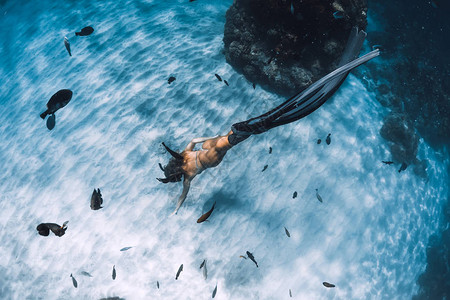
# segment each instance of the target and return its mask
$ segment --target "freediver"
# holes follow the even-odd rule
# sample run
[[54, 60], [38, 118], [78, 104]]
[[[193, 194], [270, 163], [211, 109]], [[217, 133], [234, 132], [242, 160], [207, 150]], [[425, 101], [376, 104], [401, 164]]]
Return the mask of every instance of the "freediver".
[[[337, 69], [317, 81], [301, 92], [287, 100], [279, 106], [264, 114], [246, 121], [233, 124], [228, 134], [221, 136], [194, 138], [181, 153], [174, 151], [163, 143], [163, 145], [172, 156], [165, 168], [159, 163], [160, 168], [164, 172], [165, 178], [156, 178], [161, 182], [166, 183], [183, 181], [183, 189], [173, 214], [176, 214], [185, 200], [189, 190], [192, 179], [206, 169], [216, 167], [223, 159], [228, 150], [252, 135], [265, 132], [272, 128], [296, 121], [308, 115], [317, 109], [333, 95], [343, 82], [351, 70], [379, 55], [379, 50], [374, 50], [361, 57], [357, 58], [363, 43], [367, 34], [363, 31], [353, 28]], [[194, 150], [195, 145], [203, 142], [201, 150]]]
[[67, 225], [68, 221], [66, 221], [61, 227], [60, 225], [53, 223], [42, 223], [38, 225], [36, 229], [37, 229], [38, 233], [43, 236], [48, 236], [50, 231], [51, 230], [56, 236], [60, 237], [64, 235], [66, 230], [67, 230]]

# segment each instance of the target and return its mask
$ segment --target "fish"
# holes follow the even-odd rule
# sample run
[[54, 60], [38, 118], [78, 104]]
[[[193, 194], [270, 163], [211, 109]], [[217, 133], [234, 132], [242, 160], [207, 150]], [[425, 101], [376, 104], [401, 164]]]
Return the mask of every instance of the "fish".
[[323, 285], [328, 288], [334, 288], [335, 286], [336, 285], [327, 282], [323, 282]]
[[159, 281], [157, 281], [157, 288], [159, 289], [160, 288]]
[[330, 132], [326, 138], [326, 141], [327, 145], [330, 145], [331, 141], [331, 134]]
[[51, 115], [53, 114], [61, 108], [65, 107], [70, 101], [72, 97], [73, 93], [71, 90], [67, 89], [62, 89], [53, 94], [50, 99], [47, 103], [46, 106], [47, 106], [47, 110], [40, 114], [40, 116], [43, 120], [47, 115]]
[[293, 199], [295, 199], [296, 198], [298, 194], [297, 191], [294, 191], [293, 195]]
[[336, 11], [333, 13], [333, 17], [338, 20], [339, 19], [343, 19], [345, 15], [344, 16], [344, 12], [340, 11]]
[[61, 226], [55, 223], [42, 223], [38, 225], [36, 229], [37, 229], [38, 233], [43, 236], [48, 236], [51, 230], [56, 236], [60, 237], [64, 235], [66, 230], [67, 230], [67, 225], [68, 221], [67, 221], [62, 225], [64, 226]]
[[64, 37], [64, 44], [69, 54], [69, 56], [73, 56], [71, 54], [70, 46], [70, 43], [67, 37]]
[[395, 162], [391, 161], [382, 161], [382, 163], [389, 165], [393, 164]]
[[405, 162], [403, 162], [399, 170], [398, 169], [399, 174], [400, 172], [406, 170], [408, 166]]
[[81, 274], [88, 277], [93, 277], [91, 274], [85, 271], [82, 271]]
[[268, 165], [265, 165], [263, 168], [262, 172], [264, 172], [268, 167]]
[[181, 264], [176, 274], [176, 278], [175, 279], [177, 280], [181, 272], [182, 270], [183, 272], [183, 264]]
[[318, 139], [317, 142], [317, 144], [321, 144], [321, 139]]
[[272, 147], [269, 147], [269, 154], [273, 153], [272, 152]]
[[203, 267], [203, 272], [202, 273], [205, 280], [207, 279], [207, 271], [206, 260], [204, 261], [205, 263]]
[[112, 279], [115, 280], [116, 276], [116, 272], [115, 265], [113, 265], [112, 275]]
[[93, 33], [94, 31], [94, 29], [90, 26], [88, 26], [83, 28], [79, 31], [81, 32], [75, 32], [75, 35], [78, 36], [87, 36]]
[[253, 255], [253, 254], [248, 251], [246, 253], [249, 259], [253, 261], [258, 268], [258, 265]]
[[225, 80], [223, 80], [224, 83], [228, 86], [229, 86], [228, 82]]
[[294, 9], [293, 2], [291, 2], [290, 11], [293, 16], [295, 13]]
[[317, 188], [316, 191], [316, 196], [319, 202], [320, 201], [322, 204], [323, 202], [323, 200], [321, 196], [319, 195], [318, 190]]
[[256, 84], [254, 83], [252, 85], [254, 90], [256, 88]]
[[222, 81], [222, 78], [217, 74], [215, 74], [216, 78], [220, 81]]
[[201, 263], [200, 268], [200, 269], [205, 265], [206, 261], [206, 259]]
[[289, 232], [286, 228], [287, 227], [284, 227], [286, 235], [289, 237], [290, 237], [290, 233]]
[[56, 123], [55, 119], [55, 115], [53, 114], [51, 114], [49, 118], [47, 120], [46, 125], [49, 130], [52, 130], [55, 126]]
[[76, 280], [71, 273], [70, 276], [72, 278], [72, 282], [74, 287], [77, 288], [78, 285]]
[[438, 2], [437, 2], [433, 0], [431, 0], [431, 4], [433, 8], [437, 9], [439, 7]]
[[90, 207], [93, 210], [98, 210], [102, 208], [103, 201], [102, 196], [100, 189], [97, 189], [97, 190], [94, 188], [91, 198]]
[[122, 251], [126, 251], [134, 247], [125, 247], [119, 250]]
[[215, 201], [211, 209], [200, 217], [197, 221], [197, 223], [201, 223], [207, 220], [212, 213], [215, 207], [216, 203]]
[[292, 293], [290, 288], [289, 290], [289, 294], [291, 298], [292, 297]]
[[172, 76], [168, 78], [168, 84], [172, 84], [171, 83], [176, 80], [176, 78]]
[[212, 298], [215, 298], [217, 291], [217, 283], [212, 293]]

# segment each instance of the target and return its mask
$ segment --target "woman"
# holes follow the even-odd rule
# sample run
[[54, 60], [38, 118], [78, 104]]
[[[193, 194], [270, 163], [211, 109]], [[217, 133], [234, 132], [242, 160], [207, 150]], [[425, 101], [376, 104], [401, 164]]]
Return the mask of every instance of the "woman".
[[[340, 67], [311, 85], [306, 89], [265, 114], [239, 123], [233, 124], [230, 132], [226, 136], [205, 137], [193, 139], [181, 154], [170, 149], [163, 142], [164, 146], [173, 157], [165, 168], [158, 164], [165, 174], [166, 178], [157, 178], [164, 183], [181, 181], [184, 176], [182, 193], [178, 200], [174, 213], [175, 215], [186, 198], [192, 179], [206, 169], [217, 166], [222, 160], [228, 150], [251, 135], [265, 132], [272, 128], [293, 122], [306, 116], [318, 108], [330, 98], [343, 82], [352, 69], [379, 55], [379, 49], [375, 50], [359, 58], [357, 58], [367, 33], [353, 28], [340, 61]], [[203, 143], [202, 150], [194, 151], [194, 146], [198, 143]]]

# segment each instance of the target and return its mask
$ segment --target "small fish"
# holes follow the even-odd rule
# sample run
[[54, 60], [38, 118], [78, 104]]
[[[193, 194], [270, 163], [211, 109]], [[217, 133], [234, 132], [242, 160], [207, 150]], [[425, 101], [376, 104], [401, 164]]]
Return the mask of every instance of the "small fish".
[[177, 280], [181, 272], [182, 270], [183, 272], [183, 264], [181, 264], [176, 274], [176, 278], [175, 279]]
[[289, 290], [289, 294], [291, 298], [292, 297], [292, 293], [290, 288]]
[[87, 27], [82, 28], [80, 32], [75, 32], [75, 35], [78, 36], [87, 36], [93, 33], [94, 31], [94, 30], [91, 26], [87, 26]]
[[321, 144], [321, 139], [318, 139], [317, 142], [317, 144]]
[[317, 188], [316, 190], [316, 196], [318, 200], [322, 203], [323, 203], [323, 200], [321, 196], [319, 195], [318, 190]]
[[256, 84], [254, 83], [252, 85], [254, 90], [256, 88]]
[[272, 147], [269, 147], [269, 154], [273, 153], [272, 152]]
[[249, 259], [253, 261], [256, 265], [258, 268], [258, 265], [253, 255], [253, 254], [248, 251], [246, 253]]
[[205, 259], [201, 264], [200, 267], [200, 269], [205, 265], [206, 261]]
[[217, 283], [212, 293], [212, 298], [215, 298], [215, 296], [217, 292]]
[[172, 84], [171, 83], [176, 80], [176, 78], [172, 76], [168, 78], [168, 84]]
[[213, 211], [215, 207], [216, 203], [215, 201], [211, 209], [200, 217], [197, 221], [197, 223], [201, 223], [207, 220]]
[[437, 9], [439, 7], [438, 2], [437, 2], [433, 0], [431, 0], [431, 4], [433, 8]]
[[290, 233], [289, 232], [286, 228], [287, 227], [284, 227], [286, 235], [289, 237], [290, 237]]
[[327, 145], [330, 145], [331, 141], [331, 134], [330, 132], [326, 138], [326, 141]]
[[85, 271], [82, 271], [81, 274], [88, 277], [93, 277], [91, 274]]
[[78, 285], [76, 280], [71, 273], [70, 276], [72, 278], [72, 282], [74, 287], [77, 288]]
[[229, 86], [228, 82], [225, 80], [223, 80], [224, 83], [228, 86]]
[[293, 199], [295, 199], [296, 198], [298, 194], [297, 191], [294, 191], [293, 195]]
[[293, 2], [291, 2], [290, 11], [293, 16], [295, 12], [294, 9]]
[[159, 281], [157, 281], [157, 288], [159, 289], [160, 288]]
[[268, 167], [268, 165], [265, 165], [263, 168], [262, 172], [264, 172]]
[[328, 288], [334, 288], [335, 286], [336, 285], [327, 282], [323, 282], [323, 285]]
[[340, 19], [344, 18], [344, 13], [341, 11], [336, 11], [333, 13], [333, 17], [336, 19]]
[[121, 249], [119, 250], [121, 251], [126, 251], [132, 248], [133, 247], [125, 247]]
[[207, 279], [207, 270], [206, 261], [205, 259], [205, 263], [203, 267], [203, 272], [202, 273], [205, 280]]
[[103, 201], [101, 192], [99, 188], [96, 191], [95, 187], [91, 196], [90, 208], [93, 210], [98, 210], [102, 208]]
[[399, 170], [398, 169], [399, 174], [400, 172], [406, 170], [408, 166], [405, 162], [403, 162]]
[[241, 258], [247, 259], [248, 258], [242, 255], [238, 256]]
[[64, 37], [64, 44], [69, 54], [69, 56], [73, 56], [71, 54], [70, 46], [70, 43], [67, 37]]
[[215, 74], [216, 78], [220, 81], [222, 81], [222, 78], [217, 74]]
[[112, 275], [112, 279], [115, 280], [116, 276], [116, 274], [115, 265], [113, 265]]
[[389, 165], [393, 164], [395, 162], [391, 161], [382, 161], [382, 163]]

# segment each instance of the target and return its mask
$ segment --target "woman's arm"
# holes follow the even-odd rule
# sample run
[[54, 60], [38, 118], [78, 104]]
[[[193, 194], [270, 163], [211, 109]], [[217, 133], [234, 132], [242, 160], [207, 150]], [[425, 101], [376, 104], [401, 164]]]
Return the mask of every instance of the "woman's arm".
[[192, 139], [190, 143], [189, 143], [185, 149], [185, 151], [192, 151], [196, 143], [202, 143], [208, 140], [213, 139], [218, 137], [220, 135], [217, 135], [213, 137], [201, 137]]
[[183, 183], [183, 189], [182, 193], [179, 198], [178, 201], [175, 211], [172, 214], [172, 215], [177, 214], [178, 211], [181, 206], [185, 200], [188, 193], [190, 187], [190, 183], [192, 179], [192, 178], [185, 177]]

